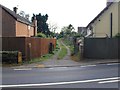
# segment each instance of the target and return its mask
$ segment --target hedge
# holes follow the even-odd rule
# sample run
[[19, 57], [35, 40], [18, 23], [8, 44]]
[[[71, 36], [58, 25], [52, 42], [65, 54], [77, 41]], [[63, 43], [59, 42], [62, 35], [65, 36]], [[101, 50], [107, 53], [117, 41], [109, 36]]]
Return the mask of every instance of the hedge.
[[18, 63], [18, 51], [0, 51], [0, 53], [2, 58], [2, 62], [5, 63]]

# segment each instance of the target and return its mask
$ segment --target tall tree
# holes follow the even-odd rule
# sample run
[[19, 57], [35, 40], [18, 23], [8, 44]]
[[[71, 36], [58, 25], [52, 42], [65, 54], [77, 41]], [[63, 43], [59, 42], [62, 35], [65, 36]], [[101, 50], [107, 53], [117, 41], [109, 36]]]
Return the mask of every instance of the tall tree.
[[69, 24], [68, 26], [64, 26], [61, 30], [61, 32], [64, 32], [64, 35], [71, 36], [74, 29], [73, 25]]
[[56, 35], [56, 31], [58, 27], [57, 24], [53, 23], [50, 23], [49, 21], [48, 27], [49, 25], [49, 29], [51, 33], [51, 36], [55, 37]]
[[37, 24], [37, 32], [39, 33], [43, 33], [48, 36], [50, 35], [50, 33], [47, 22], [48, 18], [48, 17], [47, 13], [46, 15], [41, 15], [41, 13], [40, 13], [36, 15], [35, 14], [33, 14], [32, 20], [32, 22], [35, 16], [36, 16]]

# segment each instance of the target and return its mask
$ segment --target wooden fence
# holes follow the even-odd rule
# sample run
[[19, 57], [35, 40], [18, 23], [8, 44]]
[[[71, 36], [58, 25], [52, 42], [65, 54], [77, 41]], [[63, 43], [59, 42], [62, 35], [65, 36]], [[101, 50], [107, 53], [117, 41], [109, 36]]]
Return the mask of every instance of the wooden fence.
[[50, 39], [41, 38], [33, 37], [2, 37], [2, 51], [18, 51], [22, 52], [23, 59], [25, 60], [29, 60], [35, 58], [41, 57], [41, 56], [46, 54], [49, 53], [49, 44], [52, 43], [55, 49], [56, 45], [56, 39], [52, 39], [54, 38]]
[[120, 59], [120, 38], [85, 38], [84, 41], [84, 50], [83, 48], [84, 52], [83, 50], [84, 58], [93, 59]]

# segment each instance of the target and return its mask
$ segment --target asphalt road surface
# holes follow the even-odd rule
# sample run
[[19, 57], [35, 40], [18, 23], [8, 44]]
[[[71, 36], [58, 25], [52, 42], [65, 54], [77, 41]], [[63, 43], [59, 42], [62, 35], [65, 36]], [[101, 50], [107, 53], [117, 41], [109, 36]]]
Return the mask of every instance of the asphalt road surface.
[[104, 64], [92, 65], [82, 66], [66, 67], [62, 67], [44, 68], [2, 68], [2, 84], [0, 87], [21, 87], [40, 88], [119, 88], [119, 84], [120, 78], [119, 73], [119, 69], [118, 69], [120, 64], [116, 63], [113, 63], [109, 64]]

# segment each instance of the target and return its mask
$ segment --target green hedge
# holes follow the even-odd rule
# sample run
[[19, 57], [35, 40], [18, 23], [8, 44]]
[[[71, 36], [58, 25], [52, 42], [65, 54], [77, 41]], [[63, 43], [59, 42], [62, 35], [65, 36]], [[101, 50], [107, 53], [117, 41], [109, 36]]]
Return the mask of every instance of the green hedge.
[[115, 37], [120, 38], [120, 33], [119, 33], [115, 35]]
[[5, 63], [17, 63], [18, 61], [18, 51], [0, 51], [0, 53], [2, 57], [2, 62]]
[[46, 38], [46, 35], [42, 33], [38, 33], [37, 36], [37, 37]]

